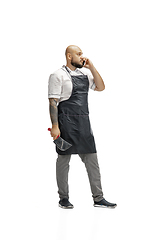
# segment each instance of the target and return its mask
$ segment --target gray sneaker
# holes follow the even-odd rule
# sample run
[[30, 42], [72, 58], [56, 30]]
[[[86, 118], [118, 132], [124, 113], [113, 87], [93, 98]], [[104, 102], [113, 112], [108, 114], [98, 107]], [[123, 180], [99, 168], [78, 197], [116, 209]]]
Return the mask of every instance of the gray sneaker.
[[75, 207], [69, 202], [67, 198], [65, 198], [59, 201], [59, 207], [60, 207], [64, 209], [71, 209]]

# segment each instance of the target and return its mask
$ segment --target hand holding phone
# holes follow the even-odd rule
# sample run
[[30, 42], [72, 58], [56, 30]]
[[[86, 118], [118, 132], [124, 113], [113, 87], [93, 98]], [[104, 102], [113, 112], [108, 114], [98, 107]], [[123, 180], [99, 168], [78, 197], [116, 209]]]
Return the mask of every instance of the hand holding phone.
[[87, 58], [84, 58], [83, 63], [83, 65], [84, 67], [89, 69], [93, 67], [93, 63]]

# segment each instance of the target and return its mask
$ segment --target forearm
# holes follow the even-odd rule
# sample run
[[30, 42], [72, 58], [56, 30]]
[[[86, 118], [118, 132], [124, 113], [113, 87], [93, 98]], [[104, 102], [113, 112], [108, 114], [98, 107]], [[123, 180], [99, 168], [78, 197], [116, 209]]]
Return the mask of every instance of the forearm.
[[58, 99], [54, 98], [50, 98], [49, 101], [50, 104], [49, 105], [50, 119], [51, 117], [52, 126], [58, 127], [58, 112], [57, 105]]
[[93, 65], [90, 69], [91, 72], [94, 78], [94, 81], [96, 86], [95, 90], [98, 91], [103, 91], [105, 89], [105, 85], [103, 79], [102, 78], [94, 66]]
[[55, 141], [55, 139], [58, 139], [56, 138], [60, 136], [60, 132], [58, 124], [58, 112], [57, 105], [58, 99], [54, 98], [50, 98], [49, 101], [50, 105], [49, 103], [49, 108], [50, 116], [52, 124], [51, 135]]

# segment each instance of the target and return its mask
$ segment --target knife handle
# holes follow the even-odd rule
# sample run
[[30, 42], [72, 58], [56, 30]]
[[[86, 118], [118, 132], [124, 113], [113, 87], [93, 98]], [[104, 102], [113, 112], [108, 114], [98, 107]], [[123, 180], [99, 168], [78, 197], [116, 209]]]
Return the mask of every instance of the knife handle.
[[[51, 128], [48, 128], [48, 131], [51, 131]], [[60, 136], [58, 135], [56, 139]]]

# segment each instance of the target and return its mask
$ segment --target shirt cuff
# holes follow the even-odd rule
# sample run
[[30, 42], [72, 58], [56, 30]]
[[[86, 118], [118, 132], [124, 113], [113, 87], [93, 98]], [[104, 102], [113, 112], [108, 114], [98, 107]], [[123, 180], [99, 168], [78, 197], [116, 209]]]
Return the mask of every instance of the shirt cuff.
[[96, 86], [94, 82], [93, 83], [90, 88], [93, 90], [95, 90]]
[[48, 99], [51, 98], [55, 98], [60, 99], [60, 96], [55, 94], [48, 94]]

